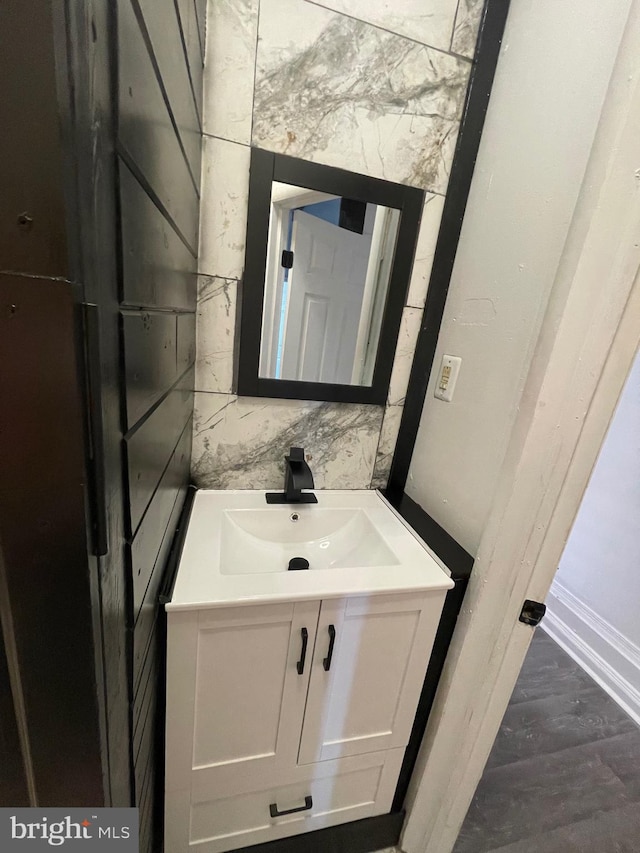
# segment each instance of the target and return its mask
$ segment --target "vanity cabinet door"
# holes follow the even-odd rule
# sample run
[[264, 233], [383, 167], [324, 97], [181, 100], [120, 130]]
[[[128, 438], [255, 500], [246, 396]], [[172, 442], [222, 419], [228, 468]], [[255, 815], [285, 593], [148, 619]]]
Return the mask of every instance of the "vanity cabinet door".
[[268, 777], [295, 766], [299, 747], [314, 639], [320, 602], [301, 602], [205, 610], [184, 614], [170, 614], [169, 629], [167, 704], [167, 789], [179, 790], [196, 783], [202, 791], [210, 787], [213, 796], [223, 791], [228, 795], [243, 788], [247, 778]]
[[300, 765], [403, 746], [407, 744], [443, 603], [445, 591], [430, 593], [387, 595], [322, 601], [299, 757]]

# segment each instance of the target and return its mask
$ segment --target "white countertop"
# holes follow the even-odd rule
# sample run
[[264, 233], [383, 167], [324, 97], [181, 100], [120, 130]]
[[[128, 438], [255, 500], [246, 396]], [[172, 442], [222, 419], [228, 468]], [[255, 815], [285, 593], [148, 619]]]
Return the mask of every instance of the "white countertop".
[[[318, 505], [267, 506], [264, 491], [238, 490], [199, 490], [195, 497], [171, 602], [166, 605], [167, 611], [210, 608], [233, 605], [333, 598], [360, 595], [449, 589], [454, 585], [445, 569], [431, 553], [427, 547], [378, 492], [370, 490], [339, 491], [317, 490]], [[303, 520], [318, 508], [363, 510], [368, 520], [397, 558], [393, 564], [362, 567], [353, 564], [346, 568], [322, 568], [299, 571], [263, 571], [235, 574], [225, 573], [225, 566], [221, 566], [221, 540], [225, 514], [239, 510], [278, 510], [289, 514], [298, 512]], [[296, 545], [291, 545], [291, 556], [296, 556]]]

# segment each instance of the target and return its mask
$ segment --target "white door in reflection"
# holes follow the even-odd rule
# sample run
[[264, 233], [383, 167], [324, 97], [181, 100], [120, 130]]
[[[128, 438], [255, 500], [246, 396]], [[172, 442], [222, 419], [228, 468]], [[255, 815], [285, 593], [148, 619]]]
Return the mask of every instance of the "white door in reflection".
[[368, 386], [372, 384], [399, 223], [399, 210], [291, 185], [273, 182], [266, 263], [259, 373], [261, 377], [313, 383]]
[[291, 249], [293, 253], [293, 266], [288, 272], [288, 294], [286, 316], [281, 355], [281, 379], [346, 384], [351, 382], [372, 237], [375, 208], [369, 204], [362, 235], [299, 209], [292, 212]]

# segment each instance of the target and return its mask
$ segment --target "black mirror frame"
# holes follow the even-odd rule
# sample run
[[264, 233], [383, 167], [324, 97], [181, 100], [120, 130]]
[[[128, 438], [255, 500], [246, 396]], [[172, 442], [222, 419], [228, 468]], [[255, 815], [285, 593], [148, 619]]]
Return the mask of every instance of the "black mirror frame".
[[[361, 403], [384, 405], [387, 398], [396, 346], [414, 258], [425, 195], [423, 190], [258, 149], [251, 148], [245, 268], [242, 285], [237, 378], [237, 393], [241, 396]], [[259, 366], [272, 180], [394, 208], [400, 209], [400, 220], [371, 386], [364, 386], [263, 378], [259, 376]]]

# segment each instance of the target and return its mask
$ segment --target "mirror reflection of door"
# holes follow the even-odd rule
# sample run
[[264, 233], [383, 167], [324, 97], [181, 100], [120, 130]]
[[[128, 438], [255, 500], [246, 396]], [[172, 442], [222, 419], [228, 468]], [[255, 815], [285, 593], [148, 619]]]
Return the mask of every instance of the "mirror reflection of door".
[[274, 182], [272, 188], [272, 200], [261, 348], [260, 376], [272, 378], [340, 384], [371, 384], [400, 211]]

